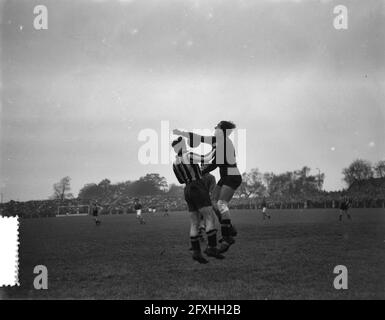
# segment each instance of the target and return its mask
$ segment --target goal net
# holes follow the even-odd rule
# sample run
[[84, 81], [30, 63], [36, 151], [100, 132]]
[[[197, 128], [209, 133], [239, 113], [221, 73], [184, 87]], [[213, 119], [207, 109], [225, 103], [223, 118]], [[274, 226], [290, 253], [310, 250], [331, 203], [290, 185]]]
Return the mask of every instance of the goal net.
[[84, 216], [89, 215], [90, 206], [88, 205], [79, 205], [77, 206], [58, 206], [56, 217], [60, 217], [77, 216]]

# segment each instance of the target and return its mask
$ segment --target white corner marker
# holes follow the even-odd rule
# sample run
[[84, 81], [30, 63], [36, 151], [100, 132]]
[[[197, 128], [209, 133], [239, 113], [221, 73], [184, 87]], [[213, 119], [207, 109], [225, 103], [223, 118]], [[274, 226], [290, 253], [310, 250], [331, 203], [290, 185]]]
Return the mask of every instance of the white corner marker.
[[18, 238], [18, 233], [19, 223], [17, 217], [0, 217], [0, 286], [12, 286], [19, 285], [18, 278], [18, 247], [19, 243]]

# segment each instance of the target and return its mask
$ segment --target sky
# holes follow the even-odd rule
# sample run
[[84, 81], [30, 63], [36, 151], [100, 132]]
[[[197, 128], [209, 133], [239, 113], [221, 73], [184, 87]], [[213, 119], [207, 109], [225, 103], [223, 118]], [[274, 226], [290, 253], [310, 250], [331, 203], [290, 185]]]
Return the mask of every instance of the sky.
[[[159, 145], [166, 144], [173, 135], [161, 136], [161, 120], [175, 128], [212, 130], [220, 120], [231, 120], [246, 133], [246, 140], [238, 153], [238, 160], [246, 171], [256, 167], [262, 172], [282, 172], [299, 169], [307, 164], [315, 175], [318, 167], [325, 175], [324, 190], [338, 190], [345, 187], [341, 171], [358, 157], [374, 162], [385, 159], [385, 0], [349, 1], [317, 0], [234, 0], [230, 1], [208, 0], [98, 0], [12, 1], [0, 0], [1, 49], [0, 162], [0, 189], [4, 201], [17, 200], [46, 199], [53, 193], [52, 185], [66, 175], [71, 177], [72, 192], [76, 195], [83, 185], [107, 178], [114, 182], [134, 180], [150, 172], [160, 173], [170, 183], [176, 183], [170, 163], [145, 164], [137, 158], [145, 142], [138, 137], [149, 130], [158, 134]], [[348, 8], [348, 30], [338, 30], [333, 27], [334, 7], [341, 4]], [[48, 30], [34, 30], [35, 5], [45, 5], [48, 10]]]

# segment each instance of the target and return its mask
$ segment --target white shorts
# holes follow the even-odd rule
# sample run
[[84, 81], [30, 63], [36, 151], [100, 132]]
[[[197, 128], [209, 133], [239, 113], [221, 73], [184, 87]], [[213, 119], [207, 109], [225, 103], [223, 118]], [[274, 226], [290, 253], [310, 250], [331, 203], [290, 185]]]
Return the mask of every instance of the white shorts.
[[136, 209], [136, 213], [137, 217], [141, 217], [141, 209], [137, 210]]
[[262, 210], [263, 213], [267, 212], [266, 211], [266, 207], [263, 207]]

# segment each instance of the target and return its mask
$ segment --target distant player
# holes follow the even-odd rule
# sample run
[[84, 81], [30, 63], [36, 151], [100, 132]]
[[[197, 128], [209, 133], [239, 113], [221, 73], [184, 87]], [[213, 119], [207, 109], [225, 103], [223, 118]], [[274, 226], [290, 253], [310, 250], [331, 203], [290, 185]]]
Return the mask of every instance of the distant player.
[[270, 219], [271, 218], [269, 214], [267, 212], [267, 206], [266, 199], [267, 198], [263, 197], [261, 205], [261, 208], [263, 216], [263, 220], [267, 219], [266, 218]]
[[209, 263], [203, 255], [202, 256], [199, 238], [199, 229], [201, 217], [204, 219], [208, 243], [208, 248], [204, 251], [207, 256], [223, 260], [224, 256], [220, 254], [217, 246], [217, 242], [214, 213], [211, 204], [209, 193], [202, 180], [202, 175], [200, 167], [197, 163], [206, 161], [212, 157], [212, 152], [204, 157], [187, 151], [185, 140], [181, 136], [172, 142], [172, 146], [177, 155], [173, 165], [173, 170], [176, 177], [180, 183], [185, 185], [184, 192], [185, 199], [187, 203], [190, 214], [190, 239], [193, 250], [192, 258], [200, 263]]
[[90, 207], [90, 211], [94, 219], [95, 225], [98, 226], [102, 223], [101, 222], [99, 218], [99, 210], [103, 208], [101, 207], [99, 207], [97, 203], [97, 201], [93, 201], [95, 202], [91, 202]]
[[342, 221], [342, 218], [343, 214], [347, 215], [348, 219], [352, 220], [351, 219], [351, 215], [348, 212], [349, 207], [350, 209], [351, 203], [351, 202], [349, 198], [345, 196], [340, 205], [340, 208], [339, 221]]
[[141, 203], [140, 202], [138, 198], [134, 199], [134, 209], [136, 212], [136, 217], [138, 220], [140, 224], [145, 224], [144, 218], [142, 216], [142, 208], [143, 208]]

